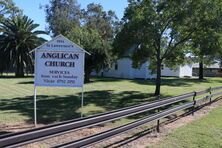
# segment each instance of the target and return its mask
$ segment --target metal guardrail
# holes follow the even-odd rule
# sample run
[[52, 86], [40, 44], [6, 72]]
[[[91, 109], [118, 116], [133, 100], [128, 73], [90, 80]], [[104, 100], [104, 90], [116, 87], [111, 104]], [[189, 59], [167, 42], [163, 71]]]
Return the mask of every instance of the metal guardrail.
[[[193, 97], [193, 102], [188, 103], [183, 105], [181, 105], [175, 108], [166, 110], [155, 114], [148, 117], [120, 127], [111, 130], [106, 132], [101, 133], [73, 142], [67, 144], [59, 145], [62, 147], [69, 147], [70, 145], [73, 147], [77, 147], [80, 145], [84, 146], [90, 144], [97, 142], [95, 141], [100, 141], [108, 137], [113, 136], [127, 130], [134, 128], [151, 121], [157, 120], [171, 114], [175, 112], [183, 109], [192, 107], [196, 105], [196, 101], [195, 96], [202, 95], [206, 93], [210, 93], [210, 97], [222, 94], [222, 92], [218, 92], [211, 95], [212, 91], [216, 91], [222, 89], [222, 87], [217, 87], [215, 88], [211, 88], [201, 91], [188, 93], [174, 97], [164, 99], [159, 101], [155, 101], [150, 103], [145, 103], [109, 112], [87, 117], [81, 119], [77, 119], [50, 125], [43, 127], [25, 131], [11, 134], [4, 135], [0, 137], [0, 147], [17, 147], [26, 144], [49, 138], [67, 133], [73, 131], [85, 128], [94, 126], [100, 124], [126, 117], [145, 112], [182, 101], [187, 99]], [[206, 97], [202, 98], [206, 100]]]
[[130, 116], [144, 112], [148, 111], [174, 103], [185, 100], [189, 97], [192, 97], [194, 93], [193, 92], [171, 98], [165, 99], [167, 100], [156, 101], [151, 103], [147, 103], [139, 106], [128, 107], [128, 108], [110, 112], [103, 114], [77, 120], [75, 120], [72, 122], [65, 123], [41, 128], [17, 133], [5, 136], [0, 139], [0, 147], [3, 146], [8, 146], [14, 144], [12, 145], [18, 146], [38, 141], [44, 139], [56, 136], [70, 132], [74, 130], [78, 130], [84, 128], [93, 126], [107, 122]]
[[209, 88], [213, 91], [222, 89], [222, 86], [217, 87], [211, 88]]
[[130, 130], [147, 123], [157, 120], [170, 115], [171, 114], [176, 112], [176, 111], [189, 108], [193, 106], [193, 103], [191, 102], [175, 108], [171, 109], [169, 109], [165, 111], [158, 113], [155, 114], [143, 119], [135, 121], [135, 122], [122, 126], [115, 128], [111, 130], [106, 131], [95, 135], [84, 138], [76, 141], [64, 144], [55, 147], [66, 148], [73, 148], [89, 146], [90, 145], [98, 142], [108, 138], [113, 137], [113, 136], [121, 133]]
[[214, 97], [220, 95], [222, 95], [222, 92], [218, 92], [218, 93], [213, 94], [210, 96]]

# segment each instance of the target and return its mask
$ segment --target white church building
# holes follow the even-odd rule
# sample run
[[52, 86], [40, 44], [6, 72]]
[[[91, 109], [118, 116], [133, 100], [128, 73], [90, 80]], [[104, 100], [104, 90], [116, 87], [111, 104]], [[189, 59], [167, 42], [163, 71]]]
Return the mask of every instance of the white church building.
[[[111, 77], [118, 78], [137, 79], [137, 78], [144, 79], [154, 79], [156, 78], [156, 74], [152, 74], [151, 70], [147, 67], [149, 67], [149, 63], [148, 61], [141, 66], [140, 68], [136, 69], [132, 67], [132, 60], [129, 58], [123, 58], [118, 60], [114, 63], [110, 69], [106, 69], [99, 72], [100, 73], [93, 72], [92, 75], [97, 76]], [[171, 77], [169, 76], [176, 77], [192, 77], [192, 65], [190, 65], [186, 64], [188, 65], [179, 66], [176, 69], [172, 69], [164, 66], [162, 68], [161, 74], [162, 72], [162, 76], [164, 76]]]

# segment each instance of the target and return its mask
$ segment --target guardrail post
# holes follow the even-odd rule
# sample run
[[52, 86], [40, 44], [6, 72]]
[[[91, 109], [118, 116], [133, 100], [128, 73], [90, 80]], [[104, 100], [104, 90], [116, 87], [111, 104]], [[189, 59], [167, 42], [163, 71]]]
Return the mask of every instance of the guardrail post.
[[209, 90], [210, 96], [210, 106], [212, 102], [212, 88], [210, 86]]
[[[156, 129], [159, 134], [160, 131], [160, 120], [157, 120], [157, 125]], [[160, 101], [160, 95], [158, 95], [158, 101]], [[160, 112], [160, 108], [158, 108], [158, 112]]]
[[194, 115], [196, 102], [196, 97], [197, 93], [198, 92], [194, 91], [193, 102], [192, 115]]

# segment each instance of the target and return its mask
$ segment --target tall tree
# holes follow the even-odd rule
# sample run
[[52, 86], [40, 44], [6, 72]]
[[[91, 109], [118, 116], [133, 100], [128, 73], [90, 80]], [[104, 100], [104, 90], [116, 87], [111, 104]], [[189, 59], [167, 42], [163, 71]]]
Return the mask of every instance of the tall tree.
[[49, 24], [48, 29], [52, 36], [56, 36], [60, 34], [66, 35], [72, 28], [74, 26], [80, 26], [81, 13], [80, 6], [77, 2], [76, 0], [50, 0], [50, 4], [45, 6], [46, 18], [46, 22]]
[[121, 31], [116, 37], [114, 45], [117, 53], [120, 55], [122, 54], [131, 47], [134, 46], [136, 47], [133, 57], [133, 61], [139, 65], [143, 63], [148, 60], [151, 62], [149, 67], [153, 68], [157, 75], [156, 80], [156, 86], [155, 95], [160, 95], [161, 77], [161, 65], [164, 63], [172, 63], [177, 64], [181, 61], [181, 57], [184, 58], [186, 53], [181, 49], [186, 42], [190, 39], [191, 35], [197, 30], [199, 26], [198, 22], [194, 22], [192, 19], [192, 12], [195, 8], [195, 4], [193, 1], [159, 0], [129, 0], [129, 5], [126, 9], [123, 20], [124, 20], [124, 25]]
[[27, 16], [23, 16], [19, 15], [12, 18], [7, 19], [1, 23], [0, 24], [0, 29], [2, 30], [2, 34], [0, 34], [0, 52], [3, 58], [0, 59], [4, 61], [0, 61], [1, 63], [5, 63], [6, 64], [1, 66], [6, 69], [8, 66], [15, 67], [16, 69], [15, 75], [18, 77], [23, 77], [24, 75], [24, 69], [30, 67], [30, 65], [33, 65], [33, 55], [29, 53], [30, 51], [45, 41], [43, 38], [37, 36], [46, 32], [37, 30], [35, 29], [39, 26], [38, 24], [34, 24], [33, 20], [29, 19]]
[[91, 55], [86, 57], [86, 70], [85, 75], [86, 81], [89, 81], [89, 77], [91, 72], [95, 69], [98, 73], [101, 69], [108, 68], [111, 66], [112, 61], [114, 61], [114, 57], [112, 51], [112, 45], [116, 32], [118, 29], [120, 24], [115, 12], [114, 12], [110, 10], [106, 12], [100, 4], [91, 3], [88, 5], [86, 10], [82, 9], [83, 15], [82, 31], [86, 32], [84, 37], [82, 38], [83, 43], [82, 41], [80, 44], [81, 45], [91, 53], [93, 53]]
[[214, 26], [215, 23], [211, 21], [215, 19], [215, 13], [216, 15], [216, 20], [220, 18], [217, 13], [221, 13], [221, 6], [217, 7], [218, 8], [213, 13], [209, 10], [213, 9], [209, 4], [213, 3], [217, 4], [218, 1], [215, 2], [213, 1], [198, 0], [194, 1], [175, 1], [171, 0], [167, 1], [159, 0], [141, 0], [143, 1], [135, 0], [129, 0], [129, 5], [125, 12], [124, 21], [124, 26], [120, 33], [116, 37], [115, 45], [117, 52], [121, 55], [128, 49], [133, 46], [137, 47], [132, 57], [137, 66], [148, 60], [151, 61], [151, 67], [154, 68], [157, 75], [155, 95], [160, 95], [161, 75], [161, 65], [169, 63], [174, 65], [183, 62], [188, 51], [184, 48], [196, 34], [209, 26]]
[[[195, 58], [195, 61], [199, 62], [199, 79], [202, 80], [204, 79], [204, 65], [210, 65], [214, 63], [215, 62], [215, 58], [217, 58], [221, 51], [222, 47], [221, 37], [221, 33], [218, 32], [218, 33], [212, 30], [213, 31], [204, 31], [202, 30], [198, 35], [193, 37], [192, 40], [191, 46], [192, 52]], [[203, 36], [200, 36], [201, 35]]]
[[69, 37], [74, 41], [76, 42], [85, 49], [91, 53], [90, 57], [87, 54], [86, 58], [85, 77], [85, 81], [88, 82], [90, 81], [90, 73], [94, 70], [97, 72], [104, 68], [110, 67], [111, 63], [113, 59], [112, 54], [112, 45], [114, 37], [115, 34], [119, 24], [118, 19], [113, 11], [107, 11], [109, 12], [104, 11], [102, 6], [99, 4], [92, 3], [88, 5], [86, 11], [84, 8], [82, 11], [82, 23], [80, 27], [73, 27], [73, 30], [69, 33]]
[[49, 29], [53, 34], [53, 36], [57, 35], [61, 33], [65, 35], [70, 39], [91, 53], [91, 56], [86, 55], [85, 66], [85, 81], [89, 83], [90, 77], [90, 73], [94, 70], [99, 71], [103, 68], [105, 68], [111, 64], [112, 51], [111, 48], [115, 34], [119, 24], [118, 19], [113, 11], [107, 11], [109, 12], [104, 11], [102, 6], [99, 4], [92, 3], [87, 6], [87, 9], [83, 9], [81, 10], [76, 0], [51, 0], [50, 5], [46, 6], [46, 19], [49, 24]]
[[196, 58], [199, 63], [199, 79], [203, 79], [204, 77], [203, 72], [204, 68], [204, 64], [211, 63], [213, 63], [213, 61], [218, 55], [222, 47], [221, 41], [222, 27], [222, 1], [218, 0], [214, 0], [210, 1], [201, 1], [198, 6], [197, 9], [198, 11], [194, 12], [197, 14], [195, 14], [201, 22], [200, 23], [202, 24], [198, 30], [192, 35], [190, 44], [191, 51]]
[[[0, 23], [4, 21], [6, 18], [6, 17], [10, 18], [8, 17], [12, 17], [22, 12], [21, 11], [18, 7], [17, 8], [12, 0], [0, 0]], [[4, 55], [2, 50], [0, 50], [0, 74], [1, 72], [1, 75], [6, 68], [7, 63], [6, 65], [7, 58]], [[1, 27], [0, 29], [0, 35], [2, 32]]]

